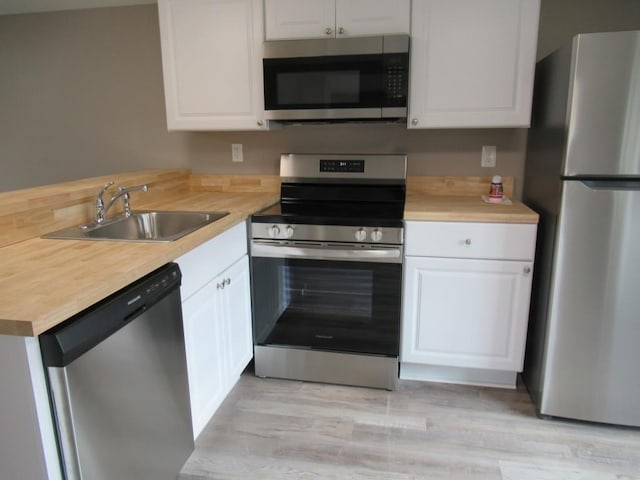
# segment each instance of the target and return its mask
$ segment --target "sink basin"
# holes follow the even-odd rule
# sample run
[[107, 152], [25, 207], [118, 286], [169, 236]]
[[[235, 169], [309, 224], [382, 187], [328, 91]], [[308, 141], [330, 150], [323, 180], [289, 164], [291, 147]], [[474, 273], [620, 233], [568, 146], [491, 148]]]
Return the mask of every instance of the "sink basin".
[[111, 219], [100, 225], [94, 224], [76, 226], [46, 234], [41, 238], [59, 239], [129, 241], [134, 242], [171, 242], [206, 225], [214, 222], [226, 216], [228, 212], [167, 211], [135, 211], [128, 217], [118, 217]]

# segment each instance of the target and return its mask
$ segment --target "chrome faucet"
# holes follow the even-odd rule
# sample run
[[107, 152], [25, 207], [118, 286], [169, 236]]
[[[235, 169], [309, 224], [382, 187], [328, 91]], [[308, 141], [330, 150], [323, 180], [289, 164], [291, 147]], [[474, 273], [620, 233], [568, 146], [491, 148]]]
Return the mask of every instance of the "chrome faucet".
[[128, 218], [131, 214], [130, 201], [130, 197], [129, 193], [133, 191], [141, 191], [148, 192], [148, 187], [146, 184], [133, 186], [125, 188], [123, 187], [119, 187], [116, 193], [105, 203], [103, 197], [106, 192], [114, 183], [113, 181], [106, 184], [97, 195], [95, 206], [96, 208], [96, 216], [95, 220], [98, 225], [104, 223], [107, 212], [118, 198], [122, 197], [124, 205], [124, 216]]

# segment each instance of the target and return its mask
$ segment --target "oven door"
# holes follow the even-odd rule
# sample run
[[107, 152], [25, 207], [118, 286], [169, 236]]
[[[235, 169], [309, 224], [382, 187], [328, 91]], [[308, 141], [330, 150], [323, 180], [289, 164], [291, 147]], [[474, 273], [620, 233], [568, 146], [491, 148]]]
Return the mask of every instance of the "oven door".
[[[401, 301], [402, 263], [401, 247], [381, 248], [383, 261], [372, 251], [359, 252], [352, 249], [334, 248], [325, 253], [322, 248], [258, 247], [252, 246], [252, 274], [253, 296], [254, 340], [255, 345], [299, 348], [393, 356], [397, 356], [399, 352]], [[364, 259], [357, 258], [362, 252]], [[390, 260], [393, 255], [397, 261]]]

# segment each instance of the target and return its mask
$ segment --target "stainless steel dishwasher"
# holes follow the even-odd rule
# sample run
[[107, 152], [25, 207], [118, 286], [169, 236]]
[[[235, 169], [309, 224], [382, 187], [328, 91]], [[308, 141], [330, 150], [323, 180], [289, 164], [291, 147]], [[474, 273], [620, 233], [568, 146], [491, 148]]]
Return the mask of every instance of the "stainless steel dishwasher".
[[103, 480], [125, 479], [174, 480], [194, 448], [191, 423], [180, 295], [181, 272], [176, 264], [168, 264], [40, 336], [40, 342], [58, 434], [58, 441], [63, 471], [67, 479]]

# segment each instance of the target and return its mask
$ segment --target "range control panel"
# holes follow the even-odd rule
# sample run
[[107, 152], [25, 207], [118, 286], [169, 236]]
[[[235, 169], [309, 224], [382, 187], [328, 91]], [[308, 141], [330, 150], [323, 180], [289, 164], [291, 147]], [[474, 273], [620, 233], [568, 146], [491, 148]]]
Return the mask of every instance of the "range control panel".
[[320, 172], [334, 172], [357, 173], [363, 173], [365, 166], [365, 160], [336, 160], [320, 159]]
[[376, 243], [381, 244], [402, 245], [404, 238], [404, 228], [388, 227], [354, 226], [322, 225], [266, 223], [251, 223], [251, 236], [254, 241], [259, 239], [268, 240], [309, 241], [320, 242]]

